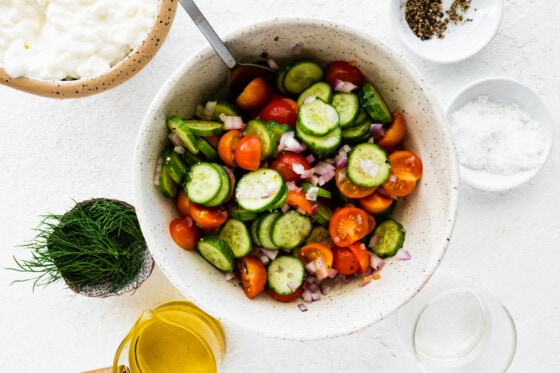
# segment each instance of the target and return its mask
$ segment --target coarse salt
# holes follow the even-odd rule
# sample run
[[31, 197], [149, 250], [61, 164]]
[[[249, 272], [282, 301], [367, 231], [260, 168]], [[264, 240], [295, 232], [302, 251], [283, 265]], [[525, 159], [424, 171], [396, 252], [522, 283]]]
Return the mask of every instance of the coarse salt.
[[544, 131], [540, 123], [534, 120], [516, 104], [505, 104], [492, 101], [486, 96], [479, 96], [478, 98], [455, 111], [451, 117], [450, 130], [456, 146], [460, 163], [468, 168], [476, 170], [485, 170], [494, 174], [508, 175], [535, 168], [542, 162], [542, 155], [545, 150], [545, 136]]

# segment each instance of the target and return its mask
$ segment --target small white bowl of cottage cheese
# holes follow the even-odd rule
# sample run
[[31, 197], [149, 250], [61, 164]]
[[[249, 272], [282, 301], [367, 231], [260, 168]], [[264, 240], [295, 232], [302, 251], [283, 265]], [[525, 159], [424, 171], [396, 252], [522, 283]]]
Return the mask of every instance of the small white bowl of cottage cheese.
[[458, 155], [461, 179], [475, 188], [488, 191], [505, 191], [519, 186], [530, 180], [544, 167], [551, 153], [554, 137], [551, 117], [547, 108], [538, 95], [528, 87], [513, 79], [498, 77], [491, 77], [478, 80], [461, 89], [451, 100], [446, 111], [446, 116]]
[[0, 8], [0, 83], [26, 92], [48, 97], [65, 98], [75, 98], [103, 92], [120, 84], [132, 77], [148, 63], [158, 50], [166, 37], [175, 15], [177, 3], [172, 0], [65, 0], [1, 0]]

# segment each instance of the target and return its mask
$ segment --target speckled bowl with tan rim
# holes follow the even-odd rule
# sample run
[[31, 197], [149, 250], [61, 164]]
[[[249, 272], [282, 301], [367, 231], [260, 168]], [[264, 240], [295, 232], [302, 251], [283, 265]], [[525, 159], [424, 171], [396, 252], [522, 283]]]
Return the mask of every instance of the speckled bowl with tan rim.
[[157, 12], [152, 28], [142, 43], [133, 50], [122, 60], [107, 71], [92, 77], [74, 80], [40, 80], [24, 77], [12, 78], [8, 75], [0, 63], [0, 83], [22, 91], [40, 96], [63, 99], [85, 97], [106, 91], [119, 85], [131, 78], [147, 65], [157, 52], [166, 38], [175, 16], [178, 1], [174, 0], [161, 0]]
[[[360, 287], [360, 279], [335, 286], [330, 293], [319, 301], [307, 304], [308, 312], [300, 312], [296, 302], [287, 304], [274, 301], [264, 293], [249, 301], [236, 281], [226, 282], [224, 274], [211, 267], [198, 253], [181, 250], [172, 240], [169, 233], [169, 222], [178, 216], [173, 202], [163, 198], [153, 180], [157, 160], [167, 141], [166, 116], [192, 117], [197, 104], [215, 98], [215, 93], [224, 90], [229, 70], [209, 46], [192, 55], [165, 82], [149, 107], [138, 135], [134, 160], [135, 205], [141, 226], [150, 250], [159, 267], [184, 296], [227, 325], [234, 325], [263, 335], [291, 339], [314, 339], [352, 333], [388, 316], [414, 296], [430, 278], [442, 259], [450, 239], [457, 212], [459, 177], [456, 155], [443, 113], [431, 91], [417, 71], [398, 53], [372, 36], [339, 24], [317, 20], [295, 18], [268, 20], [231, 33], [224, 38], [232, 53], [240, 62], [258, 61], [264, 51], [280, 64], [304, 56], [312, 58], [323, 64], [336, 60], [355, 60], [369, 81], [375, 84], [385, 98], [391, 110], [403, 112], [408, 125], [408, 132], [404, 140], [405, 147], [417, 153], [423, 160], [424, 174], [415, 192], [398, 203], [393, 215], [406, 229], [405, 249], [413, 256], [410, 260], [387, 259], [379, 280]], [[300, 41], [304, 46], [300, 55], [295, 55], [293, 46]]]

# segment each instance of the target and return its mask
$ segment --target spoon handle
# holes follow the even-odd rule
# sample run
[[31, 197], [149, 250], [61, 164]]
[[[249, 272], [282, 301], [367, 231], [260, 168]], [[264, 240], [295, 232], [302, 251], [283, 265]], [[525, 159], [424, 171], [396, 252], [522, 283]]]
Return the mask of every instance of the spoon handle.
[[237, 64], [234, 58], [228, 50], [224, 43], [201, 12], [193, 0], [179, 0], [179, 2], [189, 15], [190, 17], [198, 28], [220, 57], [230, 69], [234, 68]]

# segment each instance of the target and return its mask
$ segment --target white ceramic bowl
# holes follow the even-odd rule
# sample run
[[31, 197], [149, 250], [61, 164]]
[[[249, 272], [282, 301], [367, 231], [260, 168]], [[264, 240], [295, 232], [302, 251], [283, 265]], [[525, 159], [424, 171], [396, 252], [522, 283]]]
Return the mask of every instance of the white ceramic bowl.
[[446, 110], [446, 117], [450, 124], [453, 112], [481, 96], [488, 96], [489, 100], [504, 104], [516, 104], [533, 119], [540, 123], [544, 131], [544, 150], [540, 157], [540, 165], [533, 169], [509, 175], [494, 174], [484, 170], [476, 170], [460, 165], [460, 171], [461, 179], [475, 188], [488, 191], [503, 191], [520, 186], [535, 176], [544, 166], [549, 157], [552, 150], [554, 136], [551, 116], [546, 106], [537, 94], [529, 88], [516, 80], [500, 77], [488, 77], [473, 82], [458, 91], [450, 101]]
[[[311, 339], [351, 333], [386, 317], [413, 297], [428, 280], [442, 259], [450, 238], [457, 211], [459, 175], [454, 147], [442, 111], [421, 76], [400, 54], [373, 37], [340, 25], [324, 21], [301, 19], [273, 19], [233, 32], [224, 38], [233, 55], [241, 62], [257, 61], [263, 50], [280, 63], [305, 55], [324, 63], [336, 60], [356, 60], [367, 78], [375, 83], [391, 109], [403, 112], [408, 124], [409, 131], [404, 141], [407, 148], [417, 153], [423, 159], [424, 175], [416, 191], [395, 210], [394, 216], [407, 228], [405, 247], [413, 257], [408, 262], [390, 258], [381, 274], [381, 279], [363, 287], [358, 286], [358, 281], [336, 288], [320, 301], [308, 305], [308, 312], [301, 312], [295, 303], [284, 304], [274, 301], [265, 293], [250, 301], [235, 283], [226, 282], [223, 274], [214, 269], [195, 252], [184, 252], [170, 238], [168, 227], [170, 220], [177, 216], [174, 203], [164, 199], [152, 182], [156, 162], [167, 140], [166, 117], [173, 114], [185, 117], [193, 116], [197, 104], [215, 97], [213, 93], [225, 87], [229, 70], [210, 47], [205, 47], [182, 64], [163, 85], [148, 110], [139, 132], [134, 159], [135, 166], [134, 175], [135, 205], [143, 232], [157, 264], [179, 291], [207, 312], [225, 323], [250, 330], [263, 335], [292, 339]], [[293, 48], [297, 42], [305, 43], [301, 56], [294, 55]]]
[[172, 25], [176, 12], [177, 2], [173, 0], [161, 0], [151, 30], [142, 43], [133, 50], [122, 60], [113, 66], [110, 70], [91, 77], [72, 80], [41, 80], [24, 77], [10, 78], [0, 63], [0, 84], [29, 93], [45, 97], [63, 99], [84, 97], [107, 91], [129, 80], [147, 65], [155, 55], [163, 43]]
[[[457, 24], [449, 23], [443, 39], [435, 37], [429, 40], [422, 40], [413, 33], [405, 18], [405, 5], [408, 0], [391, 0], [391, 19], [394, 30], [402, 43], [413, 53], [426, 60], [438, 63], [454, 63], [468, 58], [480, 51], [489, 43], [496, 33], [501, 22], [503, 10], [503, 0], [472, 0], [469, 8], [464, 17], [473, 20], [471, 21]], [[443, 9], [449, 9], [452, 1], [443, 1]]]

